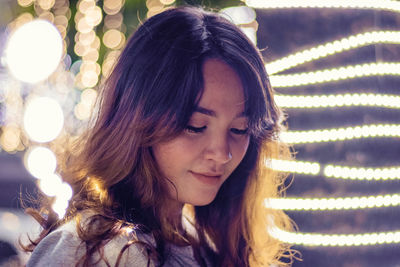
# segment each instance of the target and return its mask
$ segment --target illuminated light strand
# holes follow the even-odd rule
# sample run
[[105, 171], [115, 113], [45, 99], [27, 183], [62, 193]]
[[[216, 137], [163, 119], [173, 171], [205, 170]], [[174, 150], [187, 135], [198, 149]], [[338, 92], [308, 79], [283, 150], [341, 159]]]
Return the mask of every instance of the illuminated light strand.
[[308, 246], [365, 246], [378, 245], [400, 243], [400, 231], [388, 232], [365, 233], [361, 234], [336, 234], [332, 235], [328, 234], [306, 233], [296, 233], [284, 231], [275, 227], [268, 232], [273, 236], [273, 237], [286, 243]]
[[103, 9], [107, 15], [105, 16], [104, 23], [106, 29], [108, 29], [107, 34], [108, 35], [104, 34], [103, 38], [103, 42], [108, 51], [105, 54], [102, 65], [101, 69], [102, 73], [102, 80], [109, 76], [117, 58], [122, 48], [125, 44], [126, 40], [125, 34], [123, 33], [126, 26], [123, 22], [124, 20], [123, 12], [124, 1], [120, 0], [116, 1], [112, 0], [105, 0], [103, 3]]
[[330, 69], [325, 69], [314, 72], [308, 72], [284, 75], [271, 75], [270, 78], [271, 85], [274, 87], [291, 87], [335, 81], [347, 79], [352, 79], [361, 77], [374, 76], [384, 76], [388, 75], [399, 76], [400, 74], [400, 63], [397, 62], [387, 63], [370, 63], [358, 65], [347, 66], [338, 68]]
[[294, 161], [280, 160], [274, 159], [270, 159], [266, 161], [266, 166], [274, 170], [285, 172], [290, 172], [303, 174], [316, 175], [320, 172], [320, 164], [316, 162]]
[[[395, 180], [400, 179], [400, 167], [377, 168], [363, 167], [356, 167], [333, 165], [330, 164], [323, 167], [323, 174], [325, 177], [332, 178], [355, 180]], [[285, 172], [304, 174], [311, 175], [319, 175], [322, 168], [320, 163], [316, 162], [296, 161], [281, 160], [273, 159], [268, 159], [266, 162], [266, 166], [274, 170]]]
[[356, 197], [334, 198], [283, 198], [265, 199], [264, 203], [266, 207], [279, 210], [302, 211], [319, 210], [319, 211], [328, 210], [345, 210], [356, 209], [377, 208], [395, 206], [400, 206], [400, 194], [395, 194], [391, 195], [387, 195], [367, 196]]
[[81, 89], [92, 88], [98, 84], [101, 67], [97, 62], [99, 58], [99, 52], [101, 44], [100, 38], [97, 35], [95, 29], [103, 20], [103, 13], [101, 9], [94, 0], [86, 0], [88, 1], [79, 0], [77, 4], [77, 11], [74, 18], [75, 22], [75, 27], [77, 31], [75, 35], [75, 40], [74, 51], [76, 55], [82, 58], [82, 64], [78, 73], [75, 78], [76, 86]]
[[274, 99], [279, 106], [285, 108], [319, 108], [332, 107], [355, 106], [359, 106], [380, 107], [385, 108], [400, 109], [400, 96], [368, 93], [363, 93], [361, 94], [348, 94], [326, 95], [307, 96], [303, 95], [298, 95], [294, 96], [288, 95], [275, 95]]
[[359, 47], [369, 45], [380, 43], [385, 43], [400, 44], [400, 31], [371, 31], [373, 32], [368, 32], [350, 36], [342, 39], [327, 43], [305, 50], [296, 53], [266, 64], [265, 67], [270, 75], [286, 70], [304, 63], [319, 59], [331, 55]]
[[365, 138], [380, 137], [400, 137], [400, 125], [390, 124], [378, 124], [376, 125], [367, 125], [343, 128], [326, 129], [306, 131], [290, 131], [281, 133], [280, 137], [284, 142], [292, 144], [310, 143], [327, 142]]
[[400, 12], [400, 2], [392, 0], [354, 0], [350, 1], [346, 0], [332, 0], [328, 1], [312, 0], [268, 0], [270, 1], [262, 0], [246, 0], [246, 5], [254, 8], [271, 9], [296, 8], [329, 8], [352, 9], [363, 9], [384, 10], [394, 12]]
[[344, 166], [331, 165], [327, 165], [324, 169], [324, 175], [327, 177], [356, 180], [389, 180], [400, 179], [400, 167], [382, 168], [360, 168]]

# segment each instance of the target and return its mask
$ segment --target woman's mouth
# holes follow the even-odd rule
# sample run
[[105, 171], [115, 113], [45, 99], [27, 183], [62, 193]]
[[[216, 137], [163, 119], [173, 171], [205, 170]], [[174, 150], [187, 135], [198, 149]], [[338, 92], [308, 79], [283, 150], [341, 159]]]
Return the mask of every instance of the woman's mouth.
[[210, 172], [204, 173], [199, 173], [191, 171], [190, 170], [191, 175], [201, 182], [205, 184], [212, 185], [216, 185], [220, 183], [220, 179], [222, 175], [217, 173], [208, 173]]

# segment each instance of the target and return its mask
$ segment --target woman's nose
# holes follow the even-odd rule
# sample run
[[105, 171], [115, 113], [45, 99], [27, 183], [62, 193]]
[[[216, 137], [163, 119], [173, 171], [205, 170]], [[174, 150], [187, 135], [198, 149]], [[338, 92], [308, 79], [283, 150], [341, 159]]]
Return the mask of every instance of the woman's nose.
[[211, 137], [211, 139], [206, 149], [206, 159], [212, 160], [220, 164], [224, 164], [228, 162], [232, 159], [232, 155], [230, 149], [229, 141], [227, 136], [222, 136], [218, 137], [214, 136], [216, 137]]

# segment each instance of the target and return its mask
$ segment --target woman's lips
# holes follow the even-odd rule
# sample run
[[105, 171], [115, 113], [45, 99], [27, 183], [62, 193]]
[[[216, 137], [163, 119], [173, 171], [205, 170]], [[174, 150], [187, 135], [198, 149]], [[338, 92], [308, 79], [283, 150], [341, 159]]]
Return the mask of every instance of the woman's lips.
[[220, 183], [221, 174], [207, 173], [199, 173], [191, 171], [190, 172], [194, 178], [195, 176], [195, 178], [203, 183], [210, 185], [216, 185]]

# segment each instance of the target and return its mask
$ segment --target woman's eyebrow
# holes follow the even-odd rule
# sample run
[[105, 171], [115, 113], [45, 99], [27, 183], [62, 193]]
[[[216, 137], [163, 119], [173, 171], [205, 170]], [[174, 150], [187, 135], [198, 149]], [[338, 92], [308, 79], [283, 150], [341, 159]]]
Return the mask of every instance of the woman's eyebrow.
[[199, 112], [199, 113], [214, 117], [216, 117], [216, 115], [215, 111], [208, 109], [198, 106], [197, 106], [194, 111], [195, 112]]
[[[216, 112], [213, 110], [198, 106], [197, 106], [194, 111], [194, 112], [198, 112], [202, 114], [214, 117], [217, 117]], [[236, 118], [247, 117], [246, 113], [244, 111], [239, 113], [234, 117]]]

